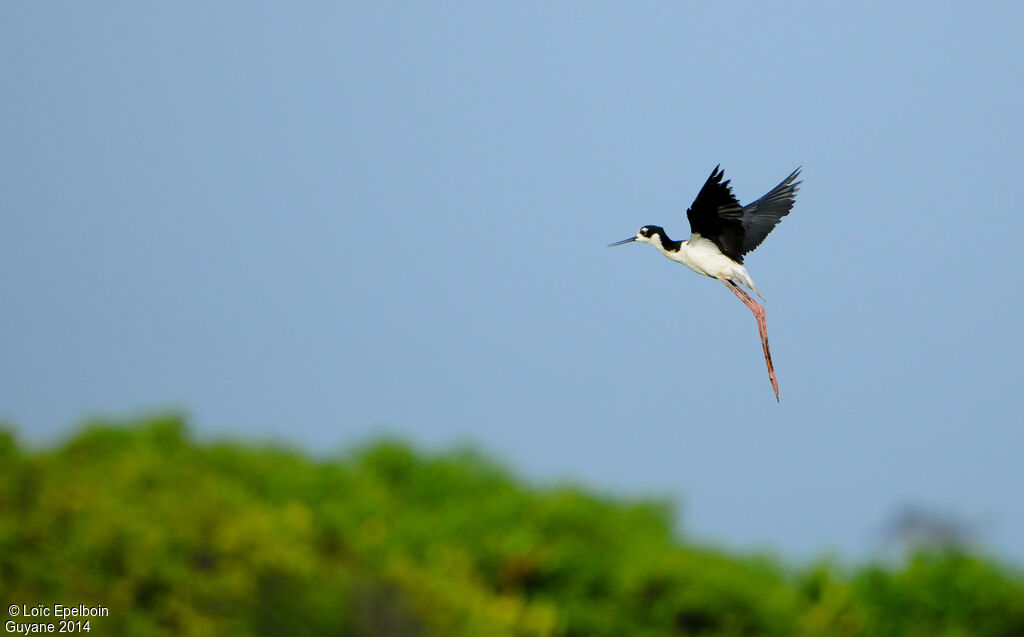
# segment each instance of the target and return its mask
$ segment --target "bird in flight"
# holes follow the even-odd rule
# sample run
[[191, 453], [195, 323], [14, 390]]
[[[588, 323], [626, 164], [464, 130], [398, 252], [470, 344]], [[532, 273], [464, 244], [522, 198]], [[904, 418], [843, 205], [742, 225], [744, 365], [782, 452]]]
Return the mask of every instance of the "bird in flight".
[[758, 326], [769, 376], [777, 401], [779, 397], [778, 383], [773, 366], [768, 342], [764, 308], [743, 289], [740, 284], [752, 290], [764, 301], [763, 296], [743, 264], [743, 256], [756, 249], [784, 216], [788, 215], [794, 203], [797, 190], [802, 182], [796, 181], [801, 168], [794, 171], [772, 190], [752, 203], [742, 206], [732, 193], [728, 180], [723, 180], [724, 172], [717, 165], [688, 210], [687, 215], [691, 229], [690, 239], [683, 241], [675, 241], [669, 238], [662, 227], [648, 224], [640, 228], [635, 236], [610, 244], [609, 248], [632, 242], [649, 243], [665, 256], [688, 267], [696, 273], [721, 280], [754, 314]]

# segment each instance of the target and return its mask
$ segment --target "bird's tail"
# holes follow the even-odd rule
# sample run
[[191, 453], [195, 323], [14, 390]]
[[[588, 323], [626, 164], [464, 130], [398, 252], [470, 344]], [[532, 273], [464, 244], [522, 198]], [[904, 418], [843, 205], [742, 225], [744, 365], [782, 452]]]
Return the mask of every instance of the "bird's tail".
[[738, 265], [733, 268], [732, 277], [733, 280], [745, 286], [754, 292], [765, 302], [766, 298], [756, 285], [749, 273], [744, 266]]

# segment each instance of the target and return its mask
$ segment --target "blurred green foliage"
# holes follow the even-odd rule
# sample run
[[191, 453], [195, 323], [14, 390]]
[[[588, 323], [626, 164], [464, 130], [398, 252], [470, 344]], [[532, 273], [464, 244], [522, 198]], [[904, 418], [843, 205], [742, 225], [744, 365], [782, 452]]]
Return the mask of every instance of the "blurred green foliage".
[[673, 510], [665, 502], [612, 499], [569, 486], [538, 488], [517, 479], [488, 459], [466, 449], [428, 457], [398, 442], [379, 441], [336, 460], [315, 461], [297, 452], [235, 444], [198, 444], [180, 418], [170, 417], [123, 425], [93, 424], [56, 449], [25, 450], [10, 432], [0, 431], [0, 602], [30, 605], [59, 603], [107, 606], [111, 616], [92, 621], [97, 634], [148, 635], [559, 636], [791, 636], [1024, 637], [1024, 577], [987, 559], [953, 550], [919, 552], [900, 567], [871, 565], [848, 573], [827, 561], [792, 570], [768, 558], [737, 555], [686, 544], [673, 532]]

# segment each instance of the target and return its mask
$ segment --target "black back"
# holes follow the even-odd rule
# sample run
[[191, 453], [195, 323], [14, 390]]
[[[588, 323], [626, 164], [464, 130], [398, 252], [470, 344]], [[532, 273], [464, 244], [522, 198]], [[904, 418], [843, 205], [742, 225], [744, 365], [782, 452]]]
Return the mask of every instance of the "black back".
[[723, 181], [724, 171], [720, 170], [720, 166], [716, 166], [686, 213], [691, 227], [691, 232], [713, 241], [721, 252], [738, 263], [742, 263], [744, 230], [741, 218], [742, 207], [732, 193], [728, 180]]
[[724, 255], [742, 265], [744, 255], [754, 250], [791, 209], [795, 200], [795, 194], [800, 183], [795, 181], [800, 171], [799, 167], [770, 192], [747, 206], [741, 206], [732, 193], [728, 180], [723, 180], [724, 172], [717, 165], [687, 212], [692, 232], [711, 240]]

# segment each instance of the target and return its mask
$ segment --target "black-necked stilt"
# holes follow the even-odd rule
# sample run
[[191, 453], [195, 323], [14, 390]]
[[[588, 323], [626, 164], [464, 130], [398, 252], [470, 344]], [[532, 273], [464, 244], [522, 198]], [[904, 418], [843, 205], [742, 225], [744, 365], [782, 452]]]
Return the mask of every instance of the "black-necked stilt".
[[757, 322], [771, 383], [778, 402], [779, 392], [768, 343], [764, 308], [738, 285], [743, 284], [765, 299], [743, 265], [743, 256], [758, 247], [764, 239], [793, 206], [796, 192], [801, 182], [795, 181], [800, 172], [799, 168], [768, 193], [746, 206], [741, 206], [732, 193], [728, 180], [723, 181], [724, 172], [717, 165], [686, 213], [692, 231], [688, 241], [672, 241], [661, 226], [649, 225], [641, 227], [635, 236], [609, 245], [616, 246], [635, 241], [652, 244], [667, 258], [685, 265], [697, 273], [721, 280], [753, 313]]

